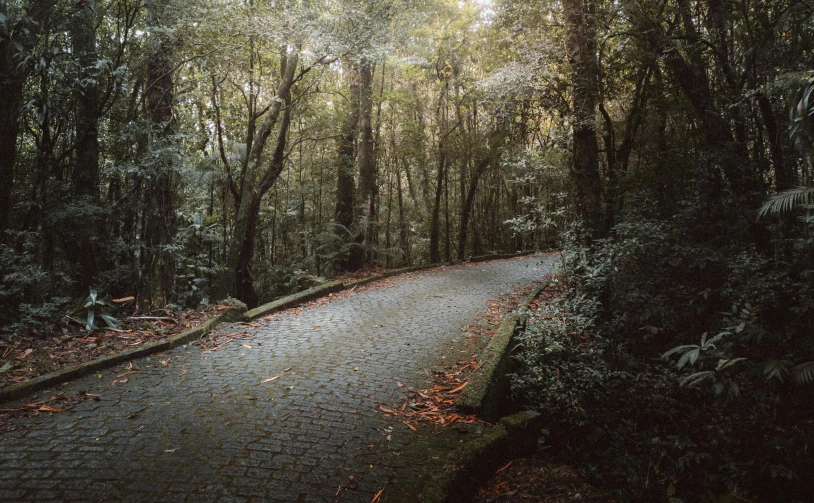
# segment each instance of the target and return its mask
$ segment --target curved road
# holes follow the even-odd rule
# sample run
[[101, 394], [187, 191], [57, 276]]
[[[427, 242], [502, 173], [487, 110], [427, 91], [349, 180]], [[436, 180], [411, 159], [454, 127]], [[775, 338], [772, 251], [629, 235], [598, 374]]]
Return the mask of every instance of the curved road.
[[[422, 465], [422, 460], [400, 458], [401, 451], [417, 434], [377, 410], [379, 403], [393, 404], [403, 390], [396, 382], [418, 387], [425, 382], [422, 372], [469, 356], [474, 348], [467, 346], [462, 327], [474, 321], [492, 298], [541, 278], [548, 270], [552, 259], [528, 258], [460, 265], [384, 280], [317, 306], [259, 321], [256, 328], [229, 324], [222, 329], [229, 332], [250, 331], [248, 339], [236, 339], [218, 351], [204, 351], [193, 345], [133, 362], [140, 370], [116, 379], [127, 370], [118, 368], [82, 378], [58, 390], [72, 394], [81, 390], [100, 395], [100, 400], [83, 402], [64, 414], [46, 414], [24, 420], [24, 428], [3, 435], [0, 445], [0, 501], [130, 501], [213, 502], [252, 501], [291, 502], [369, 501], [379, 489], [403, 476], [415, 476], [410, 465]], [[337, 492], [351, 474], [359, 481], [358, 490]]]

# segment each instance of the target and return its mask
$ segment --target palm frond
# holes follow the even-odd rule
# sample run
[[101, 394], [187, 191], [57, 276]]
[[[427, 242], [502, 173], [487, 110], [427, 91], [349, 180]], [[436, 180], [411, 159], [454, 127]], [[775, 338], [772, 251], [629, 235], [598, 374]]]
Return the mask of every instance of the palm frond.
[[814, 383], [814, 361], [810, 361], [794, 367], [791, 372], [793, 382], [797, 384], [809, 384]]
[[800, 206], [808, 204], [814, 199], [814, 187], [800, 186], [776, 194], [770, 197], [763, 205], [758, 212], [758, 216], [762, 217], [769, 213], [776, 214], [790, 211]]

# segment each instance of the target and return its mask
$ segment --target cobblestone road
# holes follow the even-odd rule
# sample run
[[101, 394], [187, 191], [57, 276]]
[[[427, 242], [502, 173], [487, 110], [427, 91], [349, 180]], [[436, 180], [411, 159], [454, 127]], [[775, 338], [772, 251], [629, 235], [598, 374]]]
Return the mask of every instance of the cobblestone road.
[[[426, 381], [420, 372], [460, 358], [462, 329], [486, 308], [487, 300], [541, 278], [549, 267], [538, 258], [530, 257], [487, 263], [466, 264], [393, 278], [344, 295], [323, 305], [259, 321], [248, 339], [236, 339], [219, 351], [204, 351], [193, 345], [132, 362], [141, 370], [116, 378], [127, 371], [120, 367], [80, 379], [56, 391], [98, 393], [101, 400], [83, 402], [64, 414], [45, 414], [25, 420], [25, 428], [5, 434], [0, 442], [0, 501], [170, 501], [175, 502], [214, 501], [331, 502], [350, 474], [360, 482], [357, 491], [342, 491], [337, 500], [370, 502], [372, 495], [416, 461], [399, 455], [415, 433], [377, 411], [378, 403], [394, 403], [402, 390], [396, 382], [417, 386]], [[227, 325], [223, 330], [244, 332], [244, 327]]]

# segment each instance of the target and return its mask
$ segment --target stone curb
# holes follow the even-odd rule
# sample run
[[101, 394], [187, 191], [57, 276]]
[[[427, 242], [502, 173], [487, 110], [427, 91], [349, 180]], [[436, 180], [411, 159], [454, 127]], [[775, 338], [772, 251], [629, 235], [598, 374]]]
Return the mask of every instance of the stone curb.
[[484, 433], [481, 437], [465, 443], [446, 458], [444, 469], [438, 472], [422, 492], [420, 502], [425, 503], [467, 503], [473, 500], [478, 489], [486, 479], [493, 475], [495, 471], [508, 461], [535, 451], [541, 430], [541, 415], [532, 411], [525, 411], [502, 418], [496, 425]]
[[63, 368], [50, 373], [44, 374], [23, 382], [12, 385], [0, 390], [0, 403], [23, 397], [31, 393], [76, 379], [85, 375], [114, 366], [114, 365], [158, 352], [165, 351], [201, 338], [212, 330], [221, 322], [239, 321], [247, 309], [244, 303], [237, 301], [233, 301], [234, 305], [229, 307], [217, 316], [206, 321], [196, 327], [170, 338], [119, 353], [102, 357], [91, 361]]
[[481, 355], [482, 367], [470, 377], [468, 385], [461, 393], [456, 403], [456, 407], [465, 413], [477, 415], [487, 421], [494, 421], [501, 417], [501, 412], [505, 410], [509, 403], [510, 384], [506, 375], [509, 369], [511, 352], [509, 347], [519, 329], [524, 328], [528, 317], [527, 310], [529, 305], [551, 282], [545, 282], [533, 289], [517, 312], [506, 315]]
[[248, 311], [243, 314], [243, 321], [250, 321], [279, 311], [284, 310], [321, 297], [343, 290], [345, 287], [342, 281], [333, 281], [293, 294], [281, 298]]

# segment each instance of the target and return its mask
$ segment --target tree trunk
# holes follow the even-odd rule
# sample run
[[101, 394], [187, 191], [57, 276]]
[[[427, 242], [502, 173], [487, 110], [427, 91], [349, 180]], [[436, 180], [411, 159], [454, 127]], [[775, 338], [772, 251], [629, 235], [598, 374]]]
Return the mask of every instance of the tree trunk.
[[465, 260], [465, 252], [467, 240], [467, 236], [470, 218], [477, 190], [478, 183], [481, 176], [491, 162], [491, 158], [487, 158], [480, 161], [473, 171], [471, 177], [466, 197], [461, 210], [461, 218], [458, 242], [458, 247], [457, 260]]
[[440, 248], [439, 244], [440, 238], [440, 212], [441, 200], [443, 189], [444, 175], [446, 167], [446, 151], [442, 140], [438, 147], [439, 153], [436, 186], [434, 202], [431, 219], [430, 238], [430, 263], [434, 264], [440, 262]]
[[598, 161], [598, 150], [596, 134], [596, 96], [598, 81], [593, 0], [563, 0], [562, 4], [565, 16], [566, 44], [573, 88], [573, 175], [576, 187], [578, 213], [589, 231], [598, 232], [600, 220], [600, 192], [601, 188]]
[[337, 190], [335, 216], [335, 222], [342, 227], [336, 229], [337, 234], [343, 237], [350, 235], [353, 224], [353, 214], [355, 183], [354, 179], [355, 169], [355, 161], [354, 157], [356, 138], [359, 119], [359, 86], [358, 73], [354, 65], [346, 65], [346, 73], [348, 77], [350, 98], [343, 128], [342, 135], [339, 139], [337, 169]]
[[[79, 6], [73, 16], [70, 24], [74, 55], [77, 59], [79, 82], [75, 91], [76, 103], [76, 127], [75, 162], [71, 181], [74, 195], [87, 206], [99, 206], [99, 158], [100, 154], [98, 134], [99, 108], [99, 94], [97, 70], [96, 37], [94, 17], [95, 1], [89, 0]], [[71, 262], [78, 264], [87, 284], [95, 284], [99, 269], [97, 261], [103, 258], [98, 256], [97, 238], [102, 232], [102, 222], [93, 220], [83, 222], [79, 234], [74, 236], [75, 240], [65, 248]]]
[[359, 150], [358, 154], [359, 170], [359, 184], [356, 199], [357, 213], [355, 217], [357, 234], [356, 241], [360, 246], [354, 246], [349, 266], [351, 270], [357, 270], [363, 268], [365, 261], [365, 247], [371, 243], [371, 231], [374, 227], [372, 221], [375, 217], [371, 210], [374, 206], [374, 200], [376, 183], [375, 176], [375, 162], [373, 150], [372, 116], [373, 92], [373, 77], [374, 65], [372, 61], [364, 60], [359, 67], [359, 81], [360, 99], [359, 114]]
[[177, 144], [175, 137], [177, 127], [174, 115], [173, 94], [174, 90], [173, 59], [176, 42], [175, 38], [166, 28], [172, 25], [171, 8], [166, 0], [150, 5], [148, 13], [151, 25], [159, 29], [155, 30], [153, 52], [148, 56], [145, 96], [146, 113], [151, 127], [151, 144], [149, 148], [153, 163], [147, 178], [147, 214], [144, 224], [144, 249], [142, 265], [142, 288], [140, 302], [146, 302], [151, 306], [165, 306], [173, 301], [175, 262], [171, 249], [176, 229], [175, 206], [175, 194], [182, 147]]
[[[252, 268], [255, 237], [261, 201], [263, 197], [274, 184], [282, 171], [285, 159], [285, 150], [291, 115], [291, 88], [294, 83], [299, 59], [300, 44], [291, 47], [291, 52], [281, 51], [281, 79], [275, 99], [271, 104], [262, 123], [258, 126], [251, 144], [245, 176], [240, 182], [240, 203], [233, 228], [232, 241], [227, 263], [232, 274], [233, 284], [229, 285], [229, 290], [234, 292], [236, 297], [251, 307], [256, 306], [258, 299], [253, 287]], [[272, 161], [258, 182], [258, 172], [266, 142], [281, 113], [283, 114]]]
[[795, 182], [795, 175], [792, 169], [784, 162], [783, 145], [783, 136], [779, 127], [773, 109], [769, 100], [765, 95], [761, 95], [758, 99], [758, 103], [765, 128], [768, 136], [768, 140], [775, 177], [775, 187], [778, 192], [788, 189], [794, 186]]

